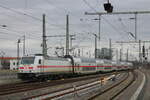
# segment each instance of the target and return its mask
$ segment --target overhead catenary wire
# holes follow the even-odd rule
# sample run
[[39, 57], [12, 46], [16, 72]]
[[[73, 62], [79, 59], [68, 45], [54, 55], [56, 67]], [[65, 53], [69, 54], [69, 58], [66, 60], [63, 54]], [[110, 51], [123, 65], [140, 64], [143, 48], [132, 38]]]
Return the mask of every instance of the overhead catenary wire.
[[[69, 13], [68, 12], [70, 13], [70, 11], [68, 11], [68, 9], [60, 7], [57, 6], [53, 4], [54, 3], [49, 0], [44, 0], [45, 2], [54, 7], [61, 10], [62, 11]], [[78, 15], [73, 15], [75, 16], [71, 16], [73, 17], [77, 16], [75, 17], [78, 18]], [[91, 28], [87, 28], [90, 29], [91, 31]], [[74, 24], [69, 24], [72, 25]], [[76, 25], [77, 25], [77, 24], [76, 23]], [[86, 25], [87, 25], [87, 24], [86, 23]], [[89, 27], [89, 26], [88, 25], [88, 27]], [[76, 32], [75, 31], [75, 33], [76, 33]], [[82, 38], [82, 40], [83, 40], [83, 39]], [[80, 41], [80, 43], [81, 43], [81, 42]]]
[[[54, 3], [52, 1], [48, 0], [44, 0], [45, 2], [54, 7], [62, 11], [63, 11], [68, 14], [71, 15], [71, 11], [68, 11], [70, 10], [63, 7], [61, 7], [54, 5]], [[78, 15], [75, 14], [72, 16], [71, 17], [80, 19]], [[70, 31], [74, 32], [75, 34], [76, 32], [74, 30], [70, 29]], [[70, 24], [72, 23], [68, 24], [74, 26], [78, 24]], [[58, 12], [57, 10], [56, 12]], [[42, 0], [40, 0], [40, 1], [41, 1]]]
[[[112, 24], [106, 19], [102, 16], [102, 17], [114, 30], [122, 36], [122, 38], [126, 38], [123, 36], [122, 35], [114, 25]], [[83, 0], [86, 5], [94, 11], [97, 12], [97, 10], [90, 5], [86, 0]]]
[[[113, 29], [119, 34], [123, 37], [121, 38], [124, 38], [122, 35], [114, 25], [110, 23], [107, 19], [102, 16], [101, 16], [105, 21], [106, 23], [107, 21], [108, 25], [110, 25], [112, 28]], [[83, 0], [85, 4], [95, 12], [97, 12], [97, 10], [93, 7], [89, 4], [91, 3], [89, 3], [85, 0]]]
[[10, 40], [12, 38], [8, 38], [0, 37], [0, 40], [8, 40], [9, 39]]
[[98, 11], [93, 7], [85, 0], [82, 1], [90, 8], [96, 12]]
[[[11, 36], [17, 36], [18, 38], [19, 36], [23, 36], [18, 34], [25, 34], [25, 33], [30, 33], [29, 36], [28, 35], [26, 36], [29, 39], [30, 38], [38, 40], [41, 38], [40, 36], [38, 37], [38, 35], [37, 34], [34, 35], [34, 33], [31, 33], [31, 32], [17, 32], [18, 31], [10, 30], [8, 27], [7, 28], [2, 28], [2, 27], [0, 27], [1, 29], [4, 29], [10, 31], [11, 33], [8, 32], [7, 37], [8, 35], [11, 35]], [[8, 9], [6, 7], [1, 7], [5, 9]], [[10, 10], [14, 12], [15, 10], [12, 10], [8, 8]], [[23, 14], [23, 13], [15, 12], [20, 14]], [[6, 34], [3, 34], [3, 35], [6, 35]], [[17, 20], [18, 21], [18, 20]], [[15, 33], [14, 33], [15, 32]], [[40, 33], [40, 32], [39, 32]], [[40, 34], [41, 35], [41, 34]]]
[[[62, 11], [63, 11], [67, 13], [71, 12], [67, 10], [69, 9], [64, 8], [60, 7], [59, 7], [53, 4], [53, 3], [48, 0], [44, 0], [45, 2], [54, 7], [61, 10]], [[76, 16], [77, 19], [78, 17], [79, 16], [75, 15], [73, 16], [71, 17], [75, 17]], [[69, 24], [72, 25], [74, 24]], [[78, 32], [73, 32], [76, 33]], [[89, 27], [88, 29], [90, 29]], [[72, 31], [71, 29], [70, 31]], [[83, 39], [82, 38], [82, 40], [83, 40]], [[80, 41], [80, 43], [81, 43], [81, 42]]]
[[[19, 11], [13, 9], [2, 5], [0, 5], [0, 7], [8, 10], [16, 13], [21, 15], [29, 17], [37, 21], [43, 22], [41, 21], [43, 20], [37, 17], [35, 17], [26, 13]], [[65, 29], [65, 28], [59, 25], [54, 24], [47, 22], [45, 23], [49, 23], [47, 24], [52, 25], [56, 27], [58, 27], [64, 29]]]
[[102, 18], [110, 25], [108, 26], [112, 26], [110, 27], [115, 30], [119, 35], [120, 33], [120, 37], [121, 35], [124, 40], [125, 38], [119, 31], [116, 27], [105, 18], [102, 16]]
[[27, 14], [16, 10], [10, 8], [2, 5], [0, 5], [0, 7], [8, 10], [16, 13], [19, 14], [29, 17], [35, 20], [42, 21], [41, 19]]
[[[18, 38], [21, 37], [24, 34], [20, 32], [14, 31], [5, 28], [1, 28], [6, 30], [9, 31], [9, 32], [0, 32], [0, 34], [7, 35], [7, 36], [9, 35], [10, 36], [11, 35], [11, 36], [15, 36], [15, 37], [18, 36]], [[36, 38], [38, 36], [35, 35], [29, 38], [33, 38], [33, 39], [39, 39], [39, 38]], [[26, 36], [29, 37], [29, 36]], [[12, 32], [10, 33], [10, 32]], [[21, 33], [21, 34], [20, 34]], [[32, 35], [32, 34], [31, 34]]]
[[[36, 20], [42, 21], [40, 19], [29, 15], [18, 11], [12, 9], [7, 7], [1, 6], [0, 7], [1, 7], [8, 10], [12, 11], [16, 13], [30, 17]], [[15, 35], [17, 35], [19, 38], [20, 35], [17, 34], [20, 33], [19, 34], [22, 32], [16, 32], [15, 30], [15, 33], [18, 33], [16, 34], [12, 34]], [[36, 36], [37, 37], [36, 34], [35, 36], [31, 36], [30, 38], [34, 38], [34, 40]], [[10, 32], [14, 32], [14, 31], [10, 30], [12, 31]], [[6, 29], [6, 30], [11, 31], [7, 29]], [[29, 34], [32, 35], [34, 34]], [[24, 33], [23, 32], [23, 34], [24, 34]], [[10, 35], [10, 34], [9, 33], [9, 35]], [[29, 36], [28, 35], [28, 37], [29, 37]], [[39, 39], [40, 38], [38, 38], [38, 39]], [[36, 38], [36, 39], [37, 39], [37, 38]]]
[[[68, 13], [70, 12], [65, 9], [66, 8], [57, 7], [59, 6], [54, 6], [53, 3], [48, 0], [44, 0], [46, 2], [52, 6], [53, 6], [61, 10], [63, 10], [67, 13]], [[42, 0], [42, 1], [43, 1], [43, 0]]]
[[[131, 36], [134, 37], [133, 34], [131, 32], [127, 31], [127, 28], [126, 25], [123, 23], [122, 18], [120, 18], [118, 20], [120, 23], [122, 27], [122, 29], [127, 35], [130, 36], [128, 37], [129, 41], [131, 38], [129, 38], [129, 37], [131, 37]], [[132, 38], [133, 39], [133, 38]]]

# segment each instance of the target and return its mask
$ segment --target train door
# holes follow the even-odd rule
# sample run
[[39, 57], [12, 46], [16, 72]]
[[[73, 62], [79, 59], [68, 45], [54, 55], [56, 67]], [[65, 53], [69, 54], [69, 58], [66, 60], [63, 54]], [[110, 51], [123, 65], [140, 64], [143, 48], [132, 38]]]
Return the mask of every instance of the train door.
[[75, 73], [79, 73], [80, 70], [79, 65], [78, 63], [74, 63], [74, 65]]
[[38, 65], [41, 66], [40, 69], [40, 74], [43, 70], [43, 69], [42, 65], [43, 67], [42, 63], [42, 59], [38, 59]]
[[40, 73], [44, 72], [44, 62], [43, 58], [39, 56], [40, 57], [36, 57], [36, 64], [34, 65], [37, 65], [37, 71]]

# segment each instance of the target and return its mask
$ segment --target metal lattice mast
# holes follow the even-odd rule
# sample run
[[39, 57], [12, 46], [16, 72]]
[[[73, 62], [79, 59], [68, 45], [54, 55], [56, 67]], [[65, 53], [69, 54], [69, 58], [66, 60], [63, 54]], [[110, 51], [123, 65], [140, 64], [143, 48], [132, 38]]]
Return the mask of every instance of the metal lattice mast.
[[43, 14], [43, 36], [41, 37], [43, 37], [42, 50], [43, 56], [46, 57], [47, 55], [47, 50], [46, 37], [46, 32], [45, 19], [45, 14]]
[[66, 15], [66, 55], [69, 55], [69, 15]]

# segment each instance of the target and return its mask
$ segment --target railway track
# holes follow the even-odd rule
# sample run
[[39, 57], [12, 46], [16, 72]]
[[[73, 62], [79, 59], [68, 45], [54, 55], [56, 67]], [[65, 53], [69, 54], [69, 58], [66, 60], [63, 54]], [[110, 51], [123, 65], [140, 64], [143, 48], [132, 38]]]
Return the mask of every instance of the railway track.
[[[115, 73], [109, 73], [105, 74], [97, 75], [87, 76], [74, 78], [62, 80], [58, 80], [47, 82], [42, 82], [26, 83], [21, 83], [6, 85], [1, 85], [0, 88], [0, 97], [2, 96], [4, 97], [6, 95], [14, 94], [27, 91], [34, 90], [42, 88], [50, 87], [62, 84], [72, 83], [73, 82], [77, 82], [83, 80], [81, 81], [86, 80], [87, 80], [99, 77], [102, 77], [114, 74]], [[119, 73], [118, 71], [117, 73]]]
[[107, 100], [113, 100], [114, 99], [119, 95], [127, 88], [134, 82], [137, 77], [136, 73], [137, 74], [138, 73], [133, 72], [131, 73], [130, 73], [123, 79], [117, 83], [103, 90], [100, 90], [102, 91], [97, 93], [97, 94], [91, 96], [86, 100], [100, 100], [98, 99], [102, 100], [104, 99]]
[[[99, 80], [87, 83], [74, 86], [67, 88], [61, 89], [63, 90], [54, 91], [39, 95], [28, 98], [22, 99], [25, 100], [53, 100], [51, 99], [58, 100], [56, 99], [60, 100], [58, 99], [69, 100], [71, 99], [75, 100], [73, 99], [78, 100], [83, 98], [80, 96], [78, 96], [80, 97], [75, 99], [74, 96], [77, 92], [80, 94], [79, 91], [83, 91], [84, 94], [86, 92], [90, 90], [86, 90], [88, 89], [92, 90], [91, 89], [96, 86], [100, 87], [101, 82], [100, 81], [100, 77]], [[123, 76], [128, 74], [125, 73], [119, 78], [125, 77]], [[87, 97], [86, 99], [84, 98], [83, 100], [87, 100]], [[119, 75], [121, 75], [120, 73]], [[69, 98], [68, 96], [69, 94]]]
[[[132, 74], [124, 74], [123, 76], [122, 74], [122, 78], [120, 75], [119, 81], [116, 83], [106, 88], [105, 88], [100, 92], [95, 92], [93, 96], [92, 93], [88, 90], [92, 90], [93, 88], [97, 88], [97, 86], [100, 87], [101, 85], [100, 86], [100, 81], [96, 81], [92, 83], [93, 82], [86, 84], [78, 85], [78, 86], [66, 89], [58, 90], [60, 91], [51, 92], [44, 94], [28, 98], [23, 99], [26, 100], [38, 100], [36, 99], [43, 100], [54, 100], [52, 99], [57, 100], [61, 99], [66, 100], [74, 99], [77, 100], [92, 100], [96, 98], [101, 95], [102, 96], [106, 93], [112, 89], [113, 89], [119, 85], [125, 82], [126, 81], [130, 82], [129, 83], [128, 85], [124, 85], [126, 86], [116, 92], [108, 98], [110, 99], [108, 100], [112, 100], [113, 99], [118, 95], [126, 88], [135, 80], [135, 77], [129, 79], [129, 76]], [[85, 94], [87, 93], [85, 92], [90, 92], [86, 94], [88, 95], [86, 96], [80, 96], [78, 95], [77, 98], [73, 95], [80, 94], [82, 94], [82, 92]], [[95, 99], [98, 100], [104, 100], [102, 99]], [[135, 76], [133, 72], [132, 76]], [[83, 91], [80, 93], [79, 91]], [[70, 97], [68, 96], [69, 94], [70, 96]], [[96, 93], [98, 94], [95, 94]]]

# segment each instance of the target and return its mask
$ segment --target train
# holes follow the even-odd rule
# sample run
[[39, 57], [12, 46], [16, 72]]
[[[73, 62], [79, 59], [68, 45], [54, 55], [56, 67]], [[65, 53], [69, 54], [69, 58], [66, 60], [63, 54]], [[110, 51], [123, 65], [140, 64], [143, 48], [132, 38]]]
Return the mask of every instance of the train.
[[69, 55], [64, 57], [51, 57], [47, 56], [45, 57], [41, 54], [37, 54], [33, 56], [22, 57], [18, 68], [19, 72], [16, 74], [18, 74], [18, 78], [24, 80], [45, 80], [57, 78], [66, 77], [78, 76], [85, 75], [101, 73], [111, 72], [115, 71], [128, 70], [132, 68], [133, 64], [129, 62], [118, 62], [110, 60], [102, 59], [89, 58], [79, 57], [74, 57]]

